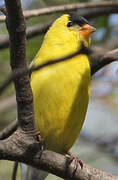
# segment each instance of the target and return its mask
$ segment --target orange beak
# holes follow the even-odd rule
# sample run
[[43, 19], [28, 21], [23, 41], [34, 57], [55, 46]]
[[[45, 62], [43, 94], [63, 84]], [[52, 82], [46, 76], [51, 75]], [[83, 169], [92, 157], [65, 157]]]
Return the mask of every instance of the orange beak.
[[96, 31], [96, 30], [97, 29], [92, 26], [88, 24], [86, 24], [82, 26], [79, 31], [80, 31], [80, 35], [85, 36], [83, 37], [88, 37], [90, 35], [92, 35], [90, 34]]

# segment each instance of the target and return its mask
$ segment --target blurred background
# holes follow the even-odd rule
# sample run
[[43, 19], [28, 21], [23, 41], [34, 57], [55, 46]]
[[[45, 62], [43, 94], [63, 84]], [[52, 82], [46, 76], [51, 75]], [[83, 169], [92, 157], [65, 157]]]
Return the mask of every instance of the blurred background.
[[[101, 70], [92, 77], [91, 90], [91, 96], [86, 118], [82, 131], [78, 139], [73, 147], [71, 151], [78, 155], [81, 160], [90, 165], [97, 168], [114, 174], [118, 174], [118, 62], [114, 62]], [[105, 49], [105, 51], [114, 49], [118, 47], [118, 14], [114, 14], [100, 15], [89, 20], [97, 30], [92, 37], [92, 46], [98, 46]], [[16, 119], [16, 107], [14, 93], [14, 88], [11, 84], [4, 92], [0, 99], [0, 130], [2, 130], [5, 126], [11, 122]], [[9, 50], [5, 47], [1, 45], [8, 37], [7, 31], [4, 23], [0, 23], [0, 85], [8, 77], [10, 73], [9, 58]], [[51, 6], [82, 2], [97, 2], [100, 0], [34, 0], [22, 0], [22, 5], [24, 10], [29, 9], [27, 10], [33, 9], [42, 8]], [[40, 47], [44, 34], [34, 36], [33, 38], [27, 40], [27, 59], [29, 65], [32, 60]], [[36, 28], [41, 24], [46, 23], [62, 14], [63, 13], [52, 13], [54, 14], [38, 16], [34, 18], [30, 18], [26, 20], [27, 28], [31, 29]], [[10, 179], [12, 172], [13, 167], [13, 163], [6, 161], [0, 161], [0, 180], [5, 180]], [[60, 179], [50, 175], [47, 179], [53, 180], [54, 179]], [[17, 180], [21, 179], [20, 178], [20, 168], [18, 169]], [[0, 0], [0, 7], [4, 6], [4, 1]]]

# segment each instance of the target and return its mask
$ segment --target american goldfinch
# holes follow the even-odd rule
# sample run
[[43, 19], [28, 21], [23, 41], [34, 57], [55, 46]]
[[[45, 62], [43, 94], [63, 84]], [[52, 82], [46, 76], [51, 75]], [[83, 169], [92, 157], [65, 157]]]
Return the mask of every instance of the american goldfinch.
[[[70, 149], [77, 138], [80, 131], [82, 127], [85, 117], [87, 109], [89, 97], [90, 82], [91, 76], [89, 60], [86, 54], [79, 54], [72, 58], [67, 61], [61, 62], [57, 64], [54, 64], [44, 68], [39, 71], [33, 72], [31, 76], [31, 86], [33, 94], [34, 101], [35, 123], [36, 131], [41, 133], [42, 138], [44, 139], [46, 144], [49, 149], [59, 153], [65, 154]], [[87, 47], [89, 47], [90, 41], [90, 34], [96, 30], [89, 24], [87, 20], [82, 17], [75, 14], [64, 14], [54, 22], [50, 28], [45, 36], [43, 43], [32, 64], [36, 66], [43, 63], [47, 61], [66, 56], [75, 52], [79, 49], [81, 49], [82, 43]]]
[[[89, 100], [90, 88], [91, 72], [89, 60], [88, 56], [85, 54], [78, 54], [72, 58], [67, 61], [60, 62], [46, 67], [38, 71], [33, 72], [31, 76], [31, 86], [33, 94], [34, 102], [35, 124], [36, 131], [40, 133], [46, 144], [47, 148], [54, 151], [59, 153], [66, 154], [72, 146], [77, 138], [79, 134], [83, 124], [85, 117]], [[32, 63], [33, 66], [37, 66], [50, 60], [61, 58], [66, 56], [75, 52], [82, 47], [82, 43], [85, 47], [89, 47], [90, 43], [90, 34], [96, 30], [89, 24], [87, 20], [80, 16], [71, 12], [70, 14], [65, 14], [58, 18], [52, 25], [46, 34], [44, 40], [40, 49]]]

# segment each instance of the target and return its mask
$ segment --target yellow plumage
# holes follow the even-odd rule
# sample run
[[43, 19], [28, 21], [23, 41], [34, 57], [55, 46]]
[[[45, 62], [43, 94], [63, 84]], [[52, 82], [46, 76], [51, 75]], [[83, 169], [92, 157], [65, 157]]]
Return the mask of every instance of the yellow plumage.
[[[41, 133], [41, 135], [44, 139], [48, 148], [54, 151], [61, 153], [66, 153], [71, 147], [75, 141], [82, 127], [85, 117], [88, 104], [89, 97], [90, 81], [90, 68], [89, 61], [87, 56], [83, 54], [74, 57], [66, 61], [51, 65], [44, 68], [39, 71], [33, 72], [31, 78], [31, 85], [33, 93], [34, 101], [35, 123], [36, 131]], [[50, 60], [57, 58], [63, 57], [67, 55], [71, 54], [81, 48], [81, 39], [87, 47], [89, 43], [89, 38], [84, 39], [78, 32], [77, 26], [67, 28], [67, 24], [69, 21], [69, 15], [65, 14], [56, 20], [51, 27], [45, 36], [43, 43], [32, 64], [36, 66]]]

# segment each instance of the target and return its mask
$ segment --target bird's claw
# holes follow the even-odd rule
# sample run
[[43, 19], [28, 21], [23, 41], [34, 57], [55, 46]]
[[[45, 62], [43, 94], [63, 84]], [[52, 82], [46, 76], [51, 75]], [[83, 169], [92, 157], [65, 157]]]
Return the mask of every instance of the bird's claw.
[[75, 166], [74, 169], [72, 176], [74, 177], [74, 173], [75, 175], [77, 168], [78, 170], [78, 165], [80, 165], [80, 168], [83, 169], [83, 163], [77, 156], [70, 152], [67, 152], [67, 155], [71, 158], [69, 163], [70, 165], [73, 161]]
[[42, 152], [46, 149], [46, 145], [44, 140], [41, 136], [39, 132], [37, 135], [37, 139], [40, 144], [40, 149], [41, 153], [40, 158], [42, 154]]

